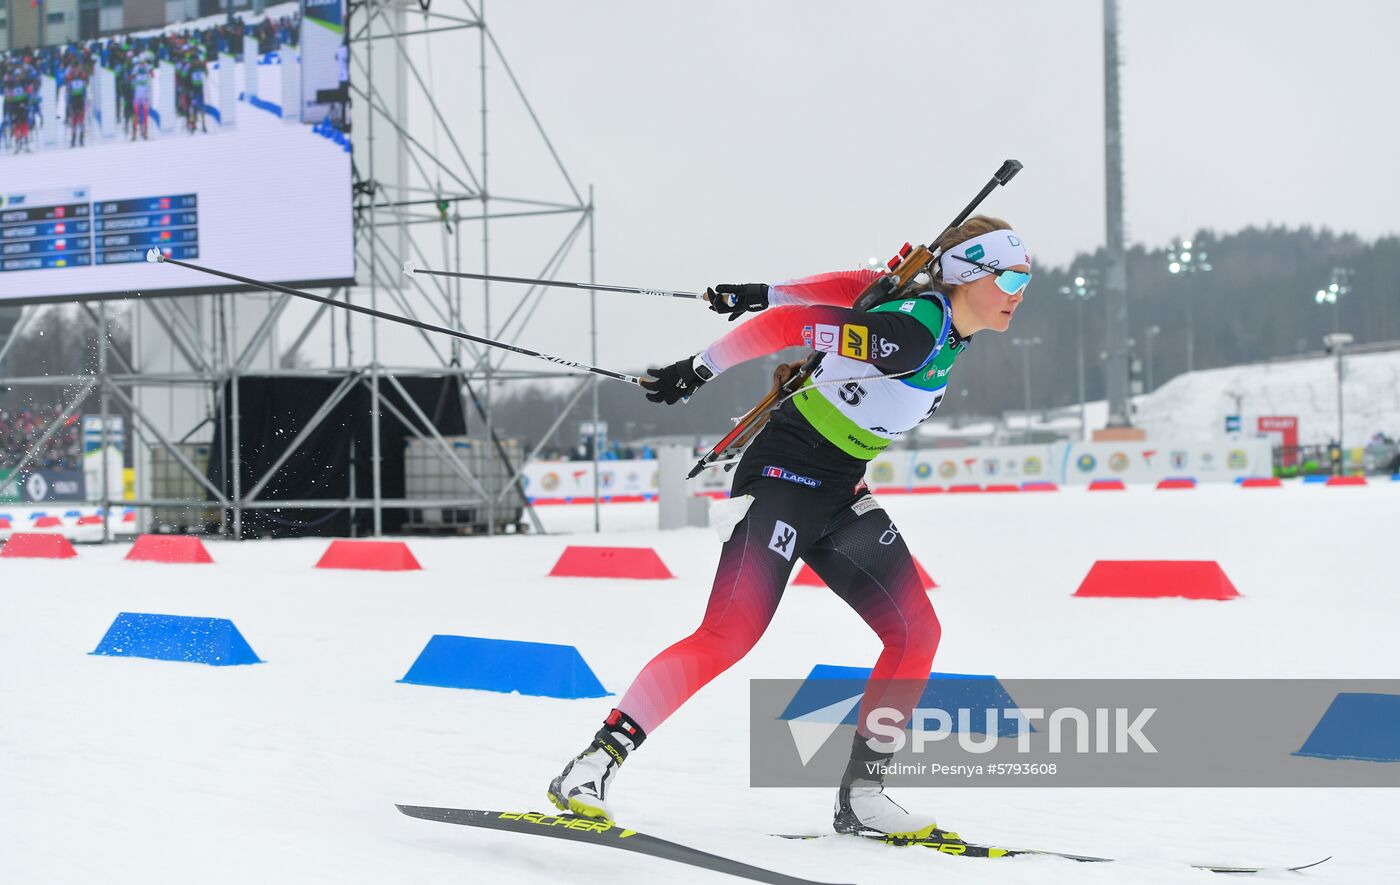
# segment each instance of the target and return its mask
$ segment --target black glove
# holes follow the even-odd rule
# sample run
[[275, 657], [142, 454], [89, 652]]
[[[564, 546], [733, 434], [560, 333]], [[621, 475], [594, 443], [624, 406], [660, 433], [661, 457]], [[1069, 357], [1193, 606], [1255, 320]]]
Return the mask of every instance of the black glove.
[[721, 284], [706, 290], [705, 296], [709, 302], [710, 309], [721, 314], [728, 314], [731, 323], [744, 313], [762, 311], [769, 306], [768, 296], [769, 286], [763, 283], [751, 283], [749, 284]]
[[663, 368], [652, 367], [648, 369], [648, 376], [641, 380], [641, 386], [648, 391], [646, 398], [650, 401], [658, 403], [673, 404], [680, 400], [686, 399], [714, 375], [711, 370], [694, 357], [687, 357]]

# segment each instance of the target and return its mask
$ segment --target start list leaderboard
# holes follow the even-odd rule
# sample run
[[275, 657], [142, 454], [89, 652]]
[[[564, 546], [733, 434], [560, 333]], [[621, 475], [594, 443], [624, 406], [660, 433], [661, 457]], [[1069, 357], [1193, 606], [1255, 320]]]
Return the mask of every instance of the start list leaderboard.
[[86, 189], [0, 195], [0, 271], [14, 271], [87, 266], [92, 263], [91, 246], [91, 203]]
[[94, 205], [95, 252], [97, 265], [145, 261], [146, 251], [151, 247], [159, 247], [166, 257], [189, 259], [198, 257], [197, 194], [186, 194], [99, 202]]
[[158, 246], [167, 257], [186, 259], [198, 257], [198, 199], [195, 193], [91, 202], [88, 189], [0, 195], [0, 272], [65, 268], [144, 261], [146, 249]]

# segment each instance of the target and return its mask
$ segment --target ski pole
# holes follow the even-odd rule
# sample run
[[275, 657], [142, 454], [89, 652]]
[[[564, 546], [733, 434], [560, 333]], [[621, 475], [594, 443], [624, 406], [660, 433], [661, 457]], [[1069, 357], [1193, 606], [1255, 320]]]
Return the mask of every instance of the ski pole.
[[269, 282], [261, 281], [167, 257], [157, 248], [150, 248], [146, 254], [146, 261], [153, 263], [165, 263], [230, 280], [261, 289], [278, 292], [361, 314], [502, 349], [632, 384], [640, 384], [640, 377], [567, 360], [526, 348], [378, 310], [333, 299]]
[[404, 261], [402, 270], [407, 275], [417, 274], [498, 282], [504, 282], [599, 291], [704, 300], [705, 294], [649, 288], [585, 283], [534, 278], [528, 278], [487, 274], [435, 270], [419, 268], [411, 261]]

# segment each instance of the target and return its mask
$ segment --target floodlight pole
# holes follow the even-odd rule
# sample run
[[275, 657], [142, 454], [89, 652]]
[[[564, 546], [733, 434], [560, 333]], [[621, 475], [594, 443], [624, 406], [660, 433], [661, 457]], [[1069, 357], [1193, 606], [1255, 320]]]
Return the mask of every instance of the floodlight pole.
[[1334, 332], [1324, 336], [1324, 346], [1336, 356], [1337, 400], [1337, 445], [1339, 450], [1345, 451], [1343, 434], [1344, 430], [1344, 412], [1343, 389], [1344, 374], [1343, 357], [1345, 347], [1354, 342], [1354, 338], [1350, 333]]
[[1106, 267], [1102, 282], [1106, 309], [1106, 394], [1109, 410], [1108, 427], [1131, 427], [1129, 384], [1127, 266], [1124, 241], [1122, 177], [1122, 152], [1120, 114], [1117, 0], [1104, 0], [1104, 70], [1106, 237]]
[[1084, 303], [1094, 297], [1097, 291], [1095, 282], [1097, 276], [1091, 268], [1073, 277], [1070, 285], [1060, 287], [1060, 292], [1073, 300], [1076, 306], [1076, 311], [1078, 346], [1078, 385], [1080, 428], [1080, 441], [1088, 441], [1086, 398], [1085, 366], [1084, 317]]
[[1152, 325], [1145, 330], [1146, 372], [1146, 393], [1150, 393], [1155, 389], [1154, 380], [1153, 351], [1153, 342], [1155, 337], [1160, 334], [1161, 330], [1160, 326]]
[[1026, 338], [1013, 338], [1011, 343], [1020, 349], [1022, 354], [1026, 421], [1025, 431], [1026, 443], [1030, 442], [1032, 424], [1031, 391], [1029, 364], [1029, 353], [1031, 348], [1040, 344], [1042, 340], [1038, 337]]
[[1078, 347], [1077, 373], [1079, 405], [1080, 429], [1080, 441], [1084, 442], [1088, 440], [1087, 419], [1084, 334], [1084, 298], [1075, 298], [1076, 307]]

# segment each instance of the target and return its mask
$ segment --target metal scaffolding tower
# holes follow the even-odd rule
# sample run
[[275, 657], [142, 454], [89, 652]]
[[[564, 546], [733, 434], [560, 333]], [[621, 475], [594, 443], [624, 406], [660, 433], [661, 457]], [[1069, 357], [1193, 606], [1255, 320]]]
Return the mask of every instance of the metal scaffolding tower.
[[[526, 463], [536, 456], [587, 392], [593, 391], [593, 426], [597, 428], [596, 376], [506, 367], [504, 354], [457, 339], [443, 341], [418, 331], [416, 366], [390, 365], [380, 354], [386, 324], [322, 306], [296, 319], [292, 295], [243, 292], [129, 300], [134, 354], [129, 362], [100, 335], [97, 374], [6, 378], [8, 385], [66, 389], [65, 418], [97, 393], [103, 414], [117, 402], [132, 416], [131, 442], [138, 455], [159, 451], [198, 484], [198, 496], [171, 498], [151, 495], [148, 464], [137, 459], [138, 491], [132, 507], [207, 507], [220, 509], [224, 534], [240, 539], [245, 512], [286, 508], [370, 510], [375, 534], [382, 532], [384, 508], [465, 506], [484, 503], [490, 512], [518, 487]], [[559, 216], [566, 224], [564, 235], [551, 239], [532, 233], [530, 244], [546, 244], [536, 277], [553, 278], [581, 240], [587, 243], [588, 280], [593, 281], [594, 196], [576, 187], [486, 22], [482, 0], [349, 0], [346, 29], [350, 55], [357, 286], [329, 290], [331, 296], [507, 341], [518, 340], [540, 303], [543, 286], [501, 297], [486, 282], [470, 292], [462, 281], [400, 274], [405, 258], [430, 267], [491, 273], [494, 243], [525, 220]], [[221, 440], [241, 440], [240, 377], [339, 379], [307, 425], [301, 428], [280, 459], [248, 488], [243, 488], [239, 446], [230, 446], [230, 487], [219, 489], [187, 455], [181, 445], [219, 432]], [[345, 397], [359, 387], [369, 391], [373, 481], [370, 497], [287, 501], [260, 497], [289, 456]], [[446, 466], [478, 493], [463, 501], [387, 499], [382, 492], [380, 420], [387, 412], [436, 450]], [[460, 379], [463, 415], [474, 416], [480, 437], [510, 479], [491, 494], [407, 394], [400, 379], [414, 377]], [[571, 397], [543, 438], [522, 458], [510, 458], [491, 416], [492, 389], [508, 383], [564, 377], [579, 380]], [[490, 189], [492, 145], [506, 139], [513, 148], [527, 138], [537, 139], [551, 159], [552, 172], [531, 179], [558, 178], [563, 196], [552, 198]], [[479, 133], [451, 123], [434, 90], [433, 56], [476, 62]], [[529, 133], [488, 130], [488, 83], [498, 76], [523, 109]], [[109, 329], [109, 304], [82, 305], [104, 331]], [[19, 336], [39, 308], [28, 307], [0, 354]], [[481, 325], [467, 319], [466, 299], [479, 298]], [[101, 498], [104, 515], [117, 503], [104, 477]], [[596, 319], [590, 299], [589, 330], [596, 358]], [[463, 242], [479, 228], [479, 245]], [[390, 390], [409, 406], [395, 406]], [[527, 505], [536, 530], [543, 529]], [[408, 125], [420, 113], [425, 123]], [[462, 97], [459, 81], [450, 91]]]

